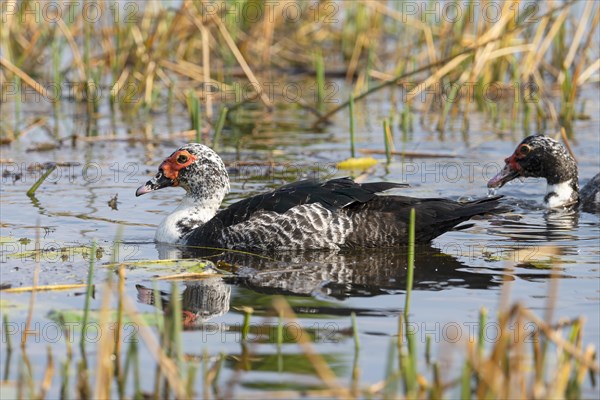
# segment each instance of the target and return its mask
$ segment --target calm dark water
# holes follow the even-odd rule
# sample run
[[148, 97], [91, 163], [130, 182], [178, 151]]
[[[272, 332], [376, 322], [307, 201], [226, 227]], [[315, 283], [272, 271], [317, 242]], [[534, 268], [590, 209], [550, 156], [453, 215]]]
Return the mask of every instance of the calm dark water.
[[[98, 120], [99, 136], [115, 133], [119, 140], [71, 143], [67, 138], [59, 148], [48, 151], [27, 151], [37, 143], [50, 141], [44, 129], [31, 130], [23, 139], [2, 148], [2, 257], [0, 269], [2, 283], [15, 287], [31, 285], [35, 261], [26, 251], [33, 249], [38, 225], [42, 250], [40, 284], [85, 283], [90, 245], [96, 239], [101, 250], [94, 279], [98, 285], [111, 271], [104, 266], [113, 258], [128, 265], [126, 291], [141, 313], [155, 314], [157, 310], [149, 294], [158, 276], [182, 272], [186, 268], [165, 262], [142, 265], [136, 262], [194, 255], [239, 266], [238, 276], [179, 283], [185, 317], [184, 350], [187, 355], [199, 357], [207, 353], [214, 362], [222, 353], [227, 355], [219, 380], [223, 387], [233, 387], [234, 393], [266, 389], [321, 387], [319, 380], [296, 344], [285, 343], [279, 351], [270, 335], [278, 324], [270, 309], [275, 296], [284, 295], [299, 317], [297, 322], [286, 323], [286, 335], [297, 335], [299, 325], [315, 335], [315, 347], [343, 382], [350, 382], [355, 355], [350, 313], [356, 313], [361, 347], [357, 360], [362, 384], [372, 384], [384, 378], [387, 353], [405, 301], [406, 253], [403, 249], [251, 255], [236, 253], [191, 254], [175, 248], [157, 247], [152, 241], [156, 224], [175, 207], [182, 192], [168, 189], [136, 199], [134, 190], [153, 174], [161, 160], [187, 140], [167, 138], [168, 134], [188, 129], [188, 117], [182, 112], [167, 118], [163, 115], [146, 116], [112, 125], [109, 117]], [[532, 179], [500, 189], [513, 212], [475, 221], [475, 226], [465, 231], [447, 233], [417, 250], [410, 323], [419, 335], [419, 352], [424, 353], [426, 335], [432, 338], [434, 357], [449, 365], [460, 359], [459, 347], [474, 334], [481, 306], [496, 314], [503, 285], [509, 285], [511, 297], [544, 316], [552, 280], [559, 286], [554, 318], [585, 316], [584, 341], [600, 348], [600, 226], [598, 216], [586, 213], [547, 213], [540, 205], [546, 182]], [[336, 123], [321, 132], [310, 131], [310, 116], [296, 110], [282, 110], [260, 124], [245, 115], [241, 127], [225, 132], [221, 152], [231, 170], [232, 188], [227, 203], [312, 174], [326, 178], [349, 174], [335, 169], [334, 164], [348, 156], [346, 117], [341, 113]], [[413, 186], [400, 192], [420, 197], [474, 198], [487, 196], [486, 183], [524, 134], [496, 134], [487, 121], [474, 114], [467, 135], [451, 128], [442, 136], [415, 123], [414, 130], [403, 144], [396, 126], [396, 149], [457, 155], [446, 158], [395, 159], [387, 168], [383, 162], [360, 178], [366, 180], [406, 181]], [[61, 311], [83, 310], [84, 296], [78, 290], [37, 294], [33, 323], [37, 335], [29, 339], [28, 354], [34, 362], [36, 377], [43, 375], [47, 346], [53, 347], [56, 361], [65, 360], [65, 338], [58, 333], [52, 316]], [[600, 170], [599, 110], [597, 91], [590, 91], [586, 108], [593, 119], [578, 121], [572, 145], [578, 159], [582, 183]], [[358, 108], [358, 148], [383, 149], [380, 120], [388, 115], [387, 103], [371, 102]], [[2, 294], [1, 312], [9, 317], [11, 333], [3, 329], [2, 350], [8, 333], [17, 344], [26, 318], [29, 294]], [[57, 130], [61, 137], [84, 133], [85, 125], [78, 117], [78, 110], [66, 107]], [[24, 194], [40, 174], [30, 167], [49, 161], [62, 163], [31, 199]], [[242, 345], [240, 331], [244, 316], [242, 306], [254, 308], [250, 343]], [[252, 355], [249, 371], [236, 375], [236, 358], [249, 351]], [[141, 137], [145, 131], [160, 139], [154, 146], [127, 139], [127, 135]], [[24, 104], [23, 118], [32, 118], [40, 105]], [[151, 387], [154, 370], [143, 370], [143, 387]], [[172, 283], [157, 281], [167, 300]], [[91, 308], [98, 311], [102, 295], [100, 287]], [[14, 116], [10, 104], [3, 106], [3, 119]], [[490, 345], [495, 339], [493, 327], [486, 331]], [[56, 373], [52, 392], [59, 390], [60, 378]], [[117, 210], [107, 204], [117, 194]], [[599, 388], [589, 388], [587, 394], [594, 398]], [[121, 243], [112, 248], [120, 228]], [[151, 358], [142, 351], [142, 366]], [[444, 378], [455, 377], [449, 368]], [[278, 164], [274, 167], [266, 166], [271, 159]], [[17, 369], [13, 368], [10, 375], [16, 379]], [[0, 376], [6, 370], [2, 359]], [[50, 250], [64, 248], [61, 254]]]

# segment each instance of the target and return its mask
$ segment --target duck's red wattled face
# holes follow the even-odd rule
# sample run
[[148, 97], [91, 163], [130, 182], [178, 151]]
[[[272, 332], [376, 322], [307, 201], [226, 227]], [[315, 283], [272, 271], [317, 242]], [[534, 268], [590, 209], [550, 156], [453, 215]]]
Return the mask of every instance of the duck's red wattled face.
[[162, 170], [165, 177], [173, 181], [173, 186], [178, 186], [179, 182], [178, 183], [179, 172], [183, 169], [187, 167], [195, 162], [197, 158], [186, 150], [180, 150], [173, 153], [170, 157], [163, 161], [159, 167], [159, 170]]
[[206, 146], [198, 143], [189, 143], [182, 146], [174, 152], [160, 164], [157, 175], [136, 190], [136, 197], [168, 186], [176, 186], [185, 190], [187, 196], [191, 196], [196, 203], [202, 200], [211, 201], [221, 201], [229, 189], [229, 180], [227, 170], [221, 158], [213, 150]]
[[504, 160], [505, 164], [504, 168], [488, 182], [487, 186], [491, 188], [501, 187], [508, 182], [520, 176], [525, 176], [521, 163], [521, 162], [526, 159], [531, 151], [531, 147], [525, 143], [521, 143], [512, 155]]
[[577, 166], [574, 159], [562, 144], [549, 137], [541, 135], [534, 135], [526, 138], [518, 145], [512, 155], [505, 159], [505, 165], [503, 169], [488, 182], [487, 186], [491, 188], [501, 187], [508, 182], [518, 177], [531, 177], [546, 178], [549, 184], [553, 184], [563, 182], [575, 178], [577, 181]]
[[137, 189], [136, 196], [139, 196], [148, 193], [152, 191], [161, 189], [165, 187], [175, 186], [179, 186], [179, 172], [194, 163], [198, 158], [186, 150], [178, 150], [160, 164], [159, 171], [156, 176]]

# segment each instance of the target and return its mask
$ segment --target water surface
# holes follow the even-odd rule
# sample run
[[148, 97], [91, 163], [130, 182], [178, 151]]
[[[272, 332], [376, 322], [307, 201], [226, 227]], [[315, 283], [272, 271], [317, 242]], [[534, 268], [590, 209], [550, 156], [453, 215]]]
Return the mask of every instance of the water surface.
[[[62, 145], [50, 151], [29, 151], [37, 143], [50, 142], [47, 131], [35, 128], [22, 139], [2, 148], [2, 285], [31, 286], [36, 261], [27, 251], [34, 249], [37, 234], [42, 250], [39, 285], [86, 282], [90, 244], [96, 239], [99, 248], [94, 279], [98, 289], [91, 308], [98, 311], [102, 297], [101, 283], [111, 271], [106, 265], [113, 259], [126, 264], [137, 261], [195, 256], [237, 267], [237, 276], [179, 283], [184, 313], [184, 352], [191, 357], [217, 359], [223, 353], [226, 357], [219, 383], [238, 394], [257, 390], [291, 388], [319, 388], [322, 384], [292, 338], [300, 326], [312, 334], [316, 348], [343, 382], [350, 382], [355, 358], [350, 315], [356, 313], [361, 349], [357, 359], [362, 384], [376, 383], [385, 377], [386, 356], [404, 306], [407, 252], [403, 249], [379, 249], [333, 252], [304, 252], [255, 255], [231, 252], [196, 253], [153, 243], [155, 227], [177, 204], [182, 192], [178, 189], [167, 189], [136, 199], [134, 190], [154, 174], [159, 163], [187, 139], [168, 137], [171, 133], [189, 129], [184, 111], [173, 116], [145, 115], [136, 120], [114, 124], [106, 117], [97, 122], [98, 139], [70, 141], [69, 135], [85, 133], [76, 107], [64, 109], [59, 123]], [[426, 336], [432, 337], [434, 357], [449, 365], [460, 358], [458, 347], [476, 333], [479, 309], [485, 306], [494, 317], [503, 288], [541, 316], [548, 310], [550, 284], [557, 282], [554, 318], [585, 316], [584, 341], [600, 347], [599, 217], [588, 213], [549, 213], [540, 207], [546, 182], [532, 179], [501, 188], [511, 213], [477, 219], [471, 229], [448, 233], [417, 249], [410, 324], [417, 332], [419, 351], [424, 354]], [[311, 130], [307, 113], [292, 108], [279, 110], [268, 121], [257, 115], [247, 124], [226, 130], [221, 153], [231, 171], [232, 189], [226, 204], [306, 176], [334, 177], [349, 174], [335, 169], [336, 162], [348, 157], [347, 126], [344, 114], [322, 132]], [[405, 181], [412, 186], [397, 192], [422, 197], [475, 198], [487, 196], [486, 181], [499, 170], [503, 159], [511, 153], [523, 134], [495, 134], [486, 121], [474, 114], [469, 134], [451, 129], [442, 135], [418, 124], [402, 143], [400, 132], [396, 132], [396, 149], [446, 154], [455, 157], [403, 159], [397, 156], [389, 166], [382, 163], [359, 177], [364, 180]], [[35, 366], [45, 364], [47, 345], [52, 346], [57, 360], [64, 360], [64, 337], [56, 337], [54, 316], [61, 311], [83, 310], [84, 297], [77, 291], [38, 293], [32, 325], [38, 334], [31, 339], [27, 351]], [[150, 293], [155, 283], [164, 294], [163, 308], [168, 302], [171, 284], [153, 278], [183, 271], [187, 268], [160, 263], [127, 267], [126, 291], [141, 313], [155, 314], [158, 306]], [[582, 183], [600, 170], [599, 103], [591, 91], [587, 106], [592, 119], [577, 122], [575, 139], [571, 143], [579, 163]], [[384, 149], [378, 121], [387, 115], [389, 104], [372, 101], [359, 107], [358, 148]], [[2, 313], [7, 314], [17, 342], [26, 317], [29, 294], [2, 294]], [[287, 322], [285, 344], [278, 350], [272, 335], [278, 321], [271, 308], [275, 296], [284, 296], [296, 313], [299, 321]], [[40, 175], [36, 164], [56, 161], [60, 165], [31, 199], [24, 194]], [[241, 342], [242, 306], [254, 309], [249, 343]], [[246, 372], [238, 375], [240, 357], [249, 351], [252, 356]], [[32, 117], [40, 105], [23, 105], [24, 118]], [[149, 133], [155, 140], [150, 144], [128, 139]], [[154, 371], [144, 371], [143, 386], [150, 388]], [[496, 340], [492, 325], [486, 333], [489, 345]], [[107, 202], [117, 195], [117, 209], [111, 208]], [[114, 134], [117, 140], [101, 140], [105, 134]], [[142, 365], [151, 358], [142, 351]], [[599, 389], [587, 387], [591, 398]], [[55, 376], [54, 389], [59, 387], [59, 376]], [[43, 368], [35, 368], [36, 376], [43, 374]], [[12, 115], [8, 104], [3, 112]], [[444, 377], [453, 377], [451, 368]], [[2, 361], [0, 375], [6, 373]]]

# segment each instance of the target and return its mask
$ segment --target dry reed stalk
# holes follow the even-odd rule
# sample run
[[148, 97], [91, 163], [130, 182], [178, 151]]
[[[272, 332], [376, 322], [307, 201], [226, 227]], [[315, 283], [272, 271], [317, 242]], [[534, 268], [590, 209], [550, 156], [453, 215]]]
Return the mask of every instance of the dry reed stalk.
[[[417, 20], [418, 24], [413, 25], [424, 32], [423, 33], [425, 39], [426, 49], [425, 53], [430, 64], [434, 64], [439, 60], [436, 52], [436, 46], [433, 39], [434, 31], [435, 30], [437, 36], [442, 36], [442, 30], [437, 27], [429, 25]], [[402, 22], [406, 21], [407, 26], [410, 26], [412, 18], [408, 18], [405, 14], [389, 9], [389, 7], [382, 7], [382, 3], [376, 3], [380, 12]], [[439, 54], [448, 54], [440, 50], [438, 45]], [[423, 57], [420, 60], [424, 62], [427, 58]]]
[[[376, 70], [375, 69], [371, 69], [368, 73], [371, 78], [382, 81], [389, 81], [394, 79], [395, 77], [394, 75]], [[356, 93], [356, 90], [353, 90], [354, 93]]]
[[[210, 73], [210, 56], [209, 33], [201, 18], [200, 18], [195, 14], [187, 10], [186, 14], [199, 31], [201, 35], [202, 51], [202, 68], [200, 69], [201, 79], [196, 79], [205, 85], [211, 82]], [[208, 120], [212, 119], [213, 112], [212, 108], [212, 94], [208, 91], [204, 91], [206, 94], [205, 98], [206, 104], [206, 115]], [[198, 69], [198, 65], [179, 59], [177, 63], [184, 64], [192, 64], [194, 68]]]
[[150, 57], [146, 48], [142, 32], [139, 26], [133, 25], [131, 28], [130, 32], [132, 36], [134, 43], [136, 46], [136, 51], [135, 56], [142, 64], [146, 64], [150, 61]]
[[0, 55], [0, 65], [2, 65], [8, 70], [20, 78], [29, 86], [41, 95], [46, 99], [51, 98], [43, 85], [40, 84], [26, 73], [16, 66], [11, 62], [7, 59]]
[[[156, 70], [156, 74], [167, 88], [175, 89], [175, 84], [162, 68], [158, 67]], [[175, 96], [181, 95], [181, 100], [185, 101], [184, 97], [181, 93], [177, 92], [173, 92]], [[159, 64], [160, 66], [160, 61]], [[179, 101], [179, 96], [178, 99]]]
[[367, 36], [362, 32], [359, 34], [354, 47], [350, 61], [349, 60], [346, 76], [346, 82], [348, 83], [352, 81], [352, 78], [355, 74], [360, 56], [361, 52], [363, 48], [367, 42]]
[[81, 82], [87, 82], [85, 66], [83, 60], [73, 36], [71, 31], [62, 18], [58, 18], [56, 22], [60, 30], [65, 37], [72, 51], [73, 59], [79, 73], [79, 77]]
[[[582, 68], [586, 58], [583, 55], [587, 49], [589, 49], [594, 34], [600, 23], [600, 7], [597, 7], [593, 16], [591, 28], [588, 33], [587, 37], [581, 51], [582, 55], [578, 64], [577, 65], [573, 74], [573, 82], [576, 82], [578, 84], [572, 85], [571, 91], [569, 99], [571, 103], [573, 103], [576, 95], [577, 87], [581, 85], [587, 78], [580, 81], [580, 73], [583, 77]], [[600, 67], [600, 59], [599, 59], [589, 67], [596, 66], [596, 68], [588, 68], [585, 72], [591, 69], [592, 73]]]
[[105, 57], [107, 64], [112, 65], [116, 63], [117, 57], [117, 53], [120, 49], [114, 46], [112, 34], [116, 36], [119, 34], [113, 29], [102, 29], [100, 33], [100, 42], [103, 52], [102, 52]]
[[22, 293], [32, 291], [30, 292], [47, 291], [56, 291], [77, 289], [86, 288], [87, 284], [62, 284], [57, 285], [53, 285], [39, 286], [33, 285], [33, 286], [10, 288], [1, 290], [2, 293]]
[[545, 95], [542, 87], [538, 85], [537, 89], [539, 90], [539, 97], [543, 102], [547, 109], [550, 119], [554, 125], [558, 130], [560, 126], [559, 116], [553, 103], [547, 99]]
[[121, 262], [118, 267], [118, 292], [117, 319], [117, 323], [115, 331], [114, 344], [114, 353], [115, 361], [114, 363], [118, 378], [121, 373], [120, 368], [120, 361], [122, 345], [121, 340], [122, 339], [121, 332], [123, 328], [123, 313], [124, 313], [122, 300], [125, 295], [125, 270], [124, 266]]
[[271, 108], [272, 104], [268, 97], [264, 92], [262, 86], [254, 74], [225, 26], [217, 16], [211, 14], [211, 19], [217, 26], [226, 43], [249, 80], [254, 86], [261, 100], [266, 107]]
[[[260, 43], [262, 46], [261, 56], [261, 60], [263, 65], [271, 65], [271, 61], [275, 28], [277, 19], [271, 21], [270, 22], [268, 18], [264, 18], [261, 28], [261, 38], [263, 39]], [[280, 3], [276, 2], [273, 11], [275, 15], [278, 15]]]
[[536, 324], [539, 329], [543, 332], [545, 336], [553, 342], [558, 348], [563, 350], [571, 356], [584, 367], [596, 374], [600, 374], [600, 366], [587, 358], [585, 353], [583, 352], [567, 340], [566, 340], [555, 330], [543, 320], [536, 315], [530, 310], [521, 306], [518, 306], [519, 312], [523, 313], [524, 317]]
[[[549, 326], [553, 326], [554, 314], [558, 297], [559, 281], [559, 277], [557, 267], [554, 263], [550, 272], [550, 277], [548, 283], [548, 293], [546, 297], [546, 300], [544, 316], [544, 320]], [[559, 252], [559, 250], [553, 246], [549, 246], [548, 248], [544, 248], [543, 251], [550, 254]]]
[[185, 382], [180, 377], [177, 366], [174, 361], [169, 358], [164, 352], [154, 335], [148, 327], [135, 308], [129, 297], [125, 296], [123, 300], [124, 311], [126, 312], [133, 323], [137, 325], [139, 336], [145, 343], [150, 353], [155, 360], [169, 383], [170, 388], [175, 392], [176, 398], [185, 399], [187, 395]]
[[[204, 85], [210, 81], [210, 50], [208, 36], [208, 31], [204, 25], [202, 24], [200, 28], [202, 43], [202, 49], [203, 71]], [[206, 112], [206, 116], [208, 120], [212, 119], [213, 112], [212, 107], [212, 95], [211, 91], [206, 91], [206, 104], [205, 108]]]
[[491, 42], [486, 45], [478, 49], [475, 53], [473, 62], [471, 66], [470, 72], [470, 78], [474, 80], [481, 75], [484, 67], [489, 60], [490, 56], [497, 46], [499, 42]]
[[[311, 342], [305, 338], [309, 335], [302, 328], [296, 338], [296, 340], [302, 349], [307, 358], [311, 363], [320, 379], [325, 383], [332, 392], [336, 393], [336, 397], [347, 398], [352, 397], [349, 389], [342, 386], [337, 382], [337, 377], [323, 358], [322, 356], [315, 351]], [[287, 302], [282, 297], [278, 297], [273, 300], [273, 305], [277, 312], [285, 319], [290, 322], [297, 322], [295, 314]]]
[[576, 158], [570, 145], [566, 130], [564, 127], [561, 127], [560, 132], [561, 136], [566, 147], [570, 154], [575, 160], [576, 162]]
[[[583, 38], [584, 30], [591, 15], [592, 17], [592, 8], [594, 4], [591, 0], [585, 3], [585, 7], [581, 16], [581, 20], [579, 20], [577, 24], [577, 28], [573, 37], [571, 45], [567, 54], [563, 62], [563, 69], [569, 69], [575, 57], [578, 48], [580, 43]], [[564, 78], [564, 73], [559, 80], [561, 84]]]
[[33, 316], [33, 312], [35, 301], [35, 290], [38, 285], [41, 266], [40, 234], [40, 230], [39, 219], [36, 228], [35, 251], [35, 265], [34, 269], [33, 278], [32, 288], [28, 310], [25, 326], [25, 328], [21, 337], [21, 344], [22, 352], [24, 353], [31, 324]]
[[[424, 33], [428, 49], [428, 53], [431, 58], [431, 53], [435, 54], [435, 46], [433, 40], [433, 34], [439, 35], [440, 31], [437, 27], [431, 26], [412, 16], [390, 8], [382, 2], [366, 0], [361, 0], [362, 3], [380, 13], [390, 17], [402, 23], [420, 30]], [[430, 58], [430, 62], [434, 62], [436, 61]]]
[[[188, 77], [199, 82], [202, 82], [204, 73], [204, 68], [200, 67], [195, 64], [182, 59], [177, 59], [177, 62], [173, 62], [165, 59], [159, 61], [159, 65], [162, 67], [177, 73], [183, 76]], [[209, 81], [212, 83], [215, 81]]]
[[[471, 43], [466, 49], [460, 51], [456, 54], [406, 73], [396, 76], [392, 79], [370, 89], [356, 96], [354, 100], [357, 101], [364, 98], [373, 93], [380, 90], [385, 87], [399, 82], [403, 79], [413, 76], [441, 65], [447, 66], [452, 62], [457, 65], [456, 61], [458, 57], [466, 56], [487, 44], [501, 39], [500, 35], [502, 27], [508, 23], [510, 19], [510, 13], [503, 13], [501, 20], [485, 33], [481, 35], [475, 43]], [[315, 121], [314, 125], [317, 126], [328, 120], [330, 117], [348, 106], [348, 102], [344, 102], [321, 116]], [[548, 18], [559, 10], [563, 10], [573, 4], [568, 2], [567, 4], [551, 9], [539, 18]], [[514, 33], [525, 28], [521, 26], [517, 26], [509, 32]], [[440, 74], [438, 69], [437, 76], [441, 77], [451, 70], [447, 68], [444, 74]], [[505, 7], [509, 7], [512, 3], [505, 3]], [[430, 85], [433, 81], [429, 80]], [[420, 84], [418, 87], [424, 86]], [[409, 92], [408, 96], [412, 95]]]
[[599, 58], [581, 73], [582, 74], [577, 77], [576, 83], [578, 87], [584, 84], [596, 71], [600, 70], [600, 58]]
[[113, 362], [112, 357], [114, 353], [114, 338], [107, 333], [112, 331], [110, 319], [110, 310], [112, 282], [107, 280], [104, 286], [99, 318], [100, 331], [103, 332], [97, 345], [96, 354], [95, 383], [94, 398], [101, 399], [106, 399], [111, 398], [111, 384], [113, 376]]
[[24, 128], [20, 130], [19, 134], [19, 138], [21, 138], [21, 139], [30, 132], [39, 127], [46, 126], [48, 119], [47, 117], [43, 117], [39, 118], [36, 118], [33, 123], [32, 123], [28, 125]]
[[26, 60], [27, 58], [31, 57], [34, 49], [42, 35], [42, 34], [41, 30], [34, 30], [33, 34], [31, 39], [27, 41], [27, 45], [24, 49], [22, 55], [21, 53], [20, 57], [22, 60]]
[[584, 355], [585, 361], [586, 359], [586, 364], [580, 364], [577, 373], [577, 382], [581, 385], [589, 371], [586, 365], [589, 365], [593, 363], [596, 356], [596, 350], [593, 345], [589, 344], [586, 348]]
[[[505, 3], [502, 12], [500, 21], [492, 25], [488, 31], [476, 40], [475, 44], [478, 48], [475, 53], [474, 60], [470, 69], [469, 79], [476, 81], [481, 74], [485, 65], [487, 64], [496, 48], [503, 41], [507, 40], [506, 30], [511, 18], [509, 8], [511, 4]], [[488, 39], [500, 39], [500, 41], [491, 41]], [[478, 46], [478, 44], [488, 42], [483, 46]], [[465, 72], [469, 71], [468, 68]]]
[[112, 87], [111, 90], [111, 95], [116, 98], [117, 98], [118, 95], [121, 89], [125, 87], [125, 83], [129, 77], [130, 71], [129, 67], [125, 67], [121, 73], [119, 77]]
[[531, 44], [524, 44], [522, 45], [517, 45], [508, 47], [500, 48], [491, 52], [488, 57], [488, 61], [497, 58], [501, 57], [505, 57], [505, 56], [522, 52], [529, 52], [534, 50]]
[[508, 398], [526, 398], [526, 359], [525, 344], [526, 338], [524, 326], [524, 319], [521, 313], [518, 313], [515, 319], [514, 329], [517, 333], [517, 340], [511, 344], [514, 346], [514, 354], [511, 355], [509, 362], [510, 380], [508, 385], [506, 385], [509, 389]]
[[437, 82], [444, 76], [465, 60], [472, 56], [469, 54], [463, 54], [455, 57], [438, 70], [432, 75], [416, 86], [414, 90], [410, 90], [407, 94], [406, 98], [407, 102], [412, 100], [424, 90], [426, 89], [434, 83]]
[[521, 73], [521, 79], [525, 80], [531, 75], [532, 67], [536, 53], [537, 49], [539, 49], [541, 43], [543, 39], [544, 32], [550, 20], [551, 15], [547, 15], [542, 17], [540, 23], [537, 27], [536, 32], [533, 39], [531, 43], [532, 49], [527, 55], [525, 59], [522, 64]]
[[536, 52], [534, 58], [529, 66], [529, 73], [536, 69], [549, 48], [554, 38], [565, 21], [568, 14], [568, 9], [564, 9], [559, 15], [552, 25], [549, 31], [542, 42], [539, 48]]
[[39, 399], [44, 399], [51, 387], [53, 375], [54, 375], [54, 366], [52, 352], [50, 345], [47, 348], [47, 364], [42, 381], [40, 388], [40, 392], [38, 396]]

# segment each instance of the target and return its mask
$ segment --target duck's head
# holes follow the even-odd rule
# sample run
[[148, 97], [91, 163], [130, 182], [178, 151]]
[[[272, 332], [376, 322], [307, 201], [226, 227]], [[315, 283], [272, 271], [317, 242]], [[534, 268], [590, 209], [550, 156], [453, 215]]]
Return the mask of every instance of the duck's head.
[[500, 188], [509, 182], [519, 177], [529, 177], [546, 178], [548, 185], [547, 193], [544, 201], [548, 207], [557, 207], [572, 204], [578, 201], [578, 173], [576, 161], [562, 144], [551, 138], [541, 135], [534, 135], [526, 138], [519, 144], [511, 156], [505, 159], [505, 166], [497, 175], [490, 179], [487, 185], [490, 188]]
[[167, 187], [180, 187], [184, 189], [187, 195], [197, 199], [220, 197], [221, 200], [229, 190], [229, 177], [225, 166], [221, 158], [211, 149], [204, 145], [196, 143], [190, 143], [181, 147], [174, 152], [159, 165], [158, 172], [153, 178], [137, 189], [136, 196], [138, 196]]

